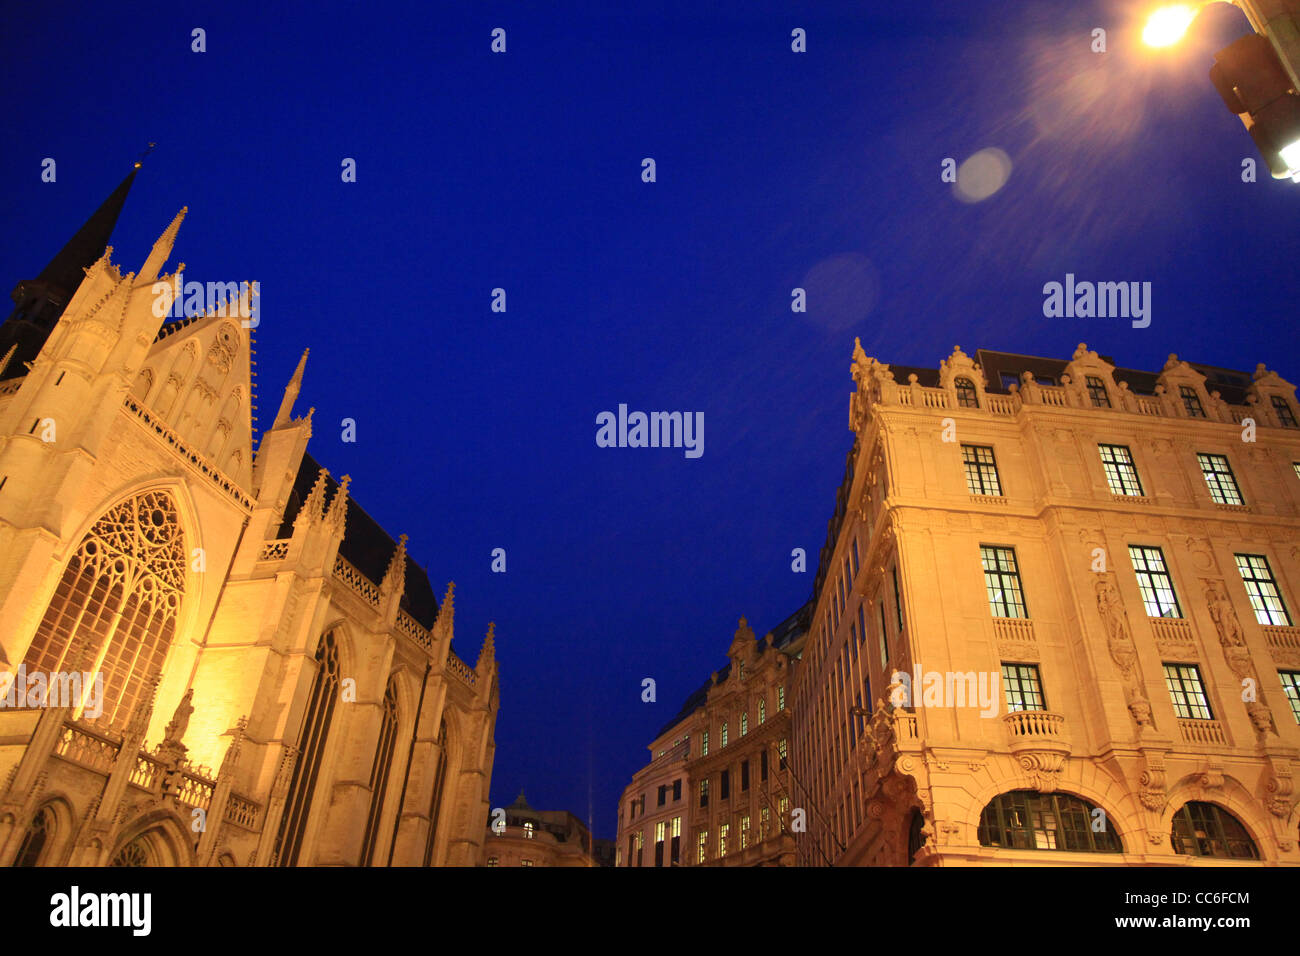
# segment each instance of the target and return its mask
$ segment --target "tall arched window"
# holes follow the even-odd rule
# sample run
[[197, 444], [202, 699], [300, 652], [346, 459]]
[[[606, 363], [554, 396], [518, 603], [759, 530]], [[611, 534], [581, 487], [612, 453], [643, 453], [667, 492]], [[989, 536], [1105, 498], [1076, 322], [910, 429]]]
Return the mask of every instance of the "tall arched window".
[[[167, 491], [151, 491], [133, 496], [114, 506], [92, 526], [69, 561], [23, 661], [28, 672], [41, 671], [48, 675], [78, 671], [103, 673], [102, 715], [112, 723], [123, 724], [130, 716], [149, 678], [159, 675], [174, 634], [175, 622], [183, 595], [187, 554], [174, 500]], [[96, 708], [93, 685], [82, 689], [85, 702], [92, 711]]]
[[1204, 802], [1189, 802], [1179, 809], [1173, 818], [1171, 843], [1175, 852], [1184, 855], [1245, 859], [1259, 859], [1258, 849], [1244, 827], [1232, 814], [1215, 804]]
[[396, 675], [390, 677], [384, 698], [379, 736], [370, 778], [370, 786], [372, 797], [363, 842], [361, 858], [365, 865], [373, 865], [373, 858], [378, 843], [379, 827], [388, 781], [390, 776], [397, 726], [397, 700]]
[[447, 731], [445, 718], [441, 723], [437, 742], [438, 754], [434, 785], [429, 814], [429, 826], [424, 863], [426, 867], [432, 865], [433, 856], [441, 808], [448, 761], [447, 748]]
[[36, 867], [55, 827], [54, 811], [47, 806], [38, 811], [28, 828], [12, 864], [15, 867]]
[[953, 381], [959, 407], [979, 408], [978, 394], [974, 384], [969, 378], [959, 377]]
[[1119, 836], [1104, 811], [1073, 795], [1061, 793], [1042, 794], [1032, 790], [1021, 790], [1002, 794], [994, 798], [982, 811], [979, 828], [980, 845], [1016, 849], [1121, 853], [1122, 848]]
[[280, 866], [296, 866], [298, 858], [339, 690], [340, 680], [337, 642], [332, 631], [322, 637], [316, 656], [317, 668], [299, 738], [298, 754], [276, 840], [275, 859]]

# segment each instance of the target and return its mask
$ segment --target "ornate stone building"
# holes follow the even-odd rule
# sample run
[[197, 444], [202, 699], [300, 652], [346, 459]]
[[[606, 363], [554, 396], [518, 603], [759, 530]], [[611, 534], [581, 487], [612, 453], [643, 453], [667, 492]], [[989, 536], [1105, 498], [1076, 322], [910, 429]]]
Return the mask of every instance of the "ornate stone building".
[[567, 811], [539, 811], [529, 806], [522, 790], [515, 802], [504, 810], [501, 826], [494, 828], [493, 821], [489, 820], [483, 847], [483, 865], [490, 867], [594, 867], [603, 865], [597, 858], [597, 850], [588, 828], [573, 814]]
[[973, 359], [957, 349], [935, 369], [890, 367], [855, 347], [849, 423], [856, 437], [818, 576], [810, 633], [792, 680], [795, 777], [807, 784], [808, 833], [798, 838], [801, 864], [859, 865], [1300, 863], [1294, 779], [1300, 754], [1300, 634], [1294, 617], [1300, 586], [1300, 436], [1295, 387], [1261, 365], [1252, 374], [1171, 359], [1158, 374], [1126, 369], [1081, 345], [1068, 362], [980, 350]]
[[728, 652], [729, 662], [692, 696], [650, 746], [652, 759], [623, 792], [619, 812], [618, 866], [735, 866], [794, 865], [795, 847], [790, 810], [798, 802], [789, 771], [791, 717], [787, 699], [791, 654], [796, 654], [804, 639], [806, 610], [802, 608], [759, 642], [743, 616]]
[[0, 781], [0, 865], [474, 865], [481, 858], [499, 690], [491, 626], [473, 668], [454, 652], [452, 585], [439, 606], [426, 573], [351, 497], [348, 476], [335, 483], [307, 452], [313, 413], [294, 417], [307, 355], [299, 363], [271, 425], [254, 444], [251, 289], [205, 314], [164, 324], [156, 290], [186, 210], [167, 227], [138, 271], [123, 274], [106, 245], [134, 171], [39, 276], [14, 290], [15, 309], [0, 335], [0, 683]]

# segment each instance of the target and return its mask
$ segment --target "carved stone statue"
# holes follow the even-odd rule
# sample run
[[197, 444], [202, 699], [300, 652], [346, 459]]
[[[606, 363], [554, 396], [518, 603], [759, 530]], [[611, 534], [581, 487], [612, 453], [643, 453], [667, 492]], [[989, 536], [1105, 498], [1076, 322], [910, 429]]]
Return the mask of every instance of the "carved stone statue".
[[1113, 659], [1125, 677], [1129, 678], [1132, 674], [1136, 660], [1136, 651], [1129, 631], [1126, 613], [1119, 594], [1109, 575], [1102, 575], [1096, 583], [1095, 587], [1099, 611], [1107, 630], [1108, 648]]
[[169, 744], [181, 744], [188, 726], [189, 719], [194, 709], [192, 705], [193, 688], [190, 688], [185, 694], [179, 703], [172, 719], [165, 728], [164, 741]]

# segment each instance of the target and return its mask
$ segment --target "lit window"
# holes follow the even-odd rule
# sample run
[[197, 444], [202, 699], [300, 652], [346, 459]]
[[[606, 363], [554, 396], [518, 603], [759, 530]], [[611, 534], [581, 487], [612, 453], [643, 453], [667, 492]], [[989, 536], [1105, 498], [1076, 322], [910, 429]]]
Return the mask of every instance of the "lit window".
[[721, 730], [721, 747], [725, 749], [728, 745], [728, 723], [724, 721]]
[[534, 862], [530, 859], [521, 859], [521, 867], [534, 867]]
[[748, 716], [747, 712], [743, 712], [741, 716], [741, 733], [743, 737], [748, 734]]
[[1045, 710], [1045, 700], [1041, 686], [1039, 671], [1036, 665], [1013, 664], [1003, 663], [1001, 669], [1005, 695], [1008, 711]]
[[1213, 501], [1220, 504], [1242, 505], [1244, 502], [1226, 456], [1197, 453], [1197, 459]]
[[728, 847], [727, 847], [729, 832], [729, 824], [724, 823], [719, 826], [719, 856], [722, 857], [727, 854]]
[[1291, 624], [1289, 613], [1282, 599], [1267, 559], [1262, 555], [1236, 554], [1235, 559], [1258, 623], [1263, 625], [1286, 626]]
[[1214, 804], [1201, 802], [1188, 802], [1174, 814], [1170, 841], [1175, 852], [1184, 855], [1245, 859], [1259, 859], [1258, 850], [1242, 824], [1230, 813]]
[[781, 739], [778, 744], [778, 752], [780, 769], [785, 770], [787, 765], [787, 739]]
[[1206, 696], [1198, 668], [1194, 665], [1175, 664], [1165, 663], [1164, 668], [1165, 677], [1177, 717], [1181, 719], [1214, 719]]
[[746, 815], [741, 817], [741, 850], [748, 849], [750, 832], [750, 817]]
[[1130, 496], [1143, 496], [1143, 490], [1129, 448], [1125, 446], [1102, 444], [1098, 445], [1104, 472], [1110, 491], [1114, 494]]
[[1297, 723], [1300, 723], [1300, 672], [1286, 671], [1279, 672], [1285, 694]]
[[704, 779], [700, 781], [700, 800], [699, 805], [701, 808], [709, 806], [709, 779]]
[[708, 830], [701, 830], [698, 836], [697, 848], [698, 846], [697, 861], [701, 865], [707, 861]]
[[1272, 396], [1271, 403], [1278, 418], [1280, 425], [1287, 428], [1297, 428], [1297, 421], [1294, 413], [1288, 402], [1282, 396]]
[[1000, 794], [982, 810], [978, 833], [980, 844], [984, 846], [1018, 849], [1116, 853], [1122, 852], [1121, 842], [1106, 815], [1092, 804], [1072, 795], [1061, 793], [1041, 794], [1034, 791], [1023, 790]]
[[523, 825], [524, 837], [531, 840], [534, 836], [534, 824], [531, 822], [526, 822]]
[[1112, 408], [1104, 382], [1098, 376], [1086, 376], [1085, 380], [1087, 392], [1094, 407], [1105, 408]]
[[765, 716], [766, 712], [765, 699], [760, 698], [758, 702], [758, 713], [759, 723], [761, 724], [765, 723]]
[[703, 731], [701, 737], [701, 756], [709, 754], [709, 731]]
[[782, 712], [785, 708], [785, 690], [784, 686], [778, 686], [778, 710]]
[[987, 594], [993, 616], [1003, 618], [1027, 618], [1027, 608], [1025, 603], [1014, 549], [1010, 548], [982, 545], [980, 549]]
[[491, 867], [498, 867], [498, 857], [493, 856], [488, 858], [486, 862], [486, 866]]
[[1189, 417], [1198, 418], [1206, 418], [1206, 415], [1196, 391], [1192, 386], [1186, 385], [1179, 386], [1180, 395], [1185, 409]]
[[977, 389], [971, 379], [960, 377], [954, 380], [958, 406], [968, 408], [979, 408]]
[[1182, 618], [1181, 612], [1161, 548], [1155, 547], [1129, 545], [1129, 553], [1135, 572], [1146, 614], [1150, 617]]
[[961, 445], [961, 451], [968, 492], [973, 495], [998, 496], [1002, 494], [993, 448], [985, 446]]

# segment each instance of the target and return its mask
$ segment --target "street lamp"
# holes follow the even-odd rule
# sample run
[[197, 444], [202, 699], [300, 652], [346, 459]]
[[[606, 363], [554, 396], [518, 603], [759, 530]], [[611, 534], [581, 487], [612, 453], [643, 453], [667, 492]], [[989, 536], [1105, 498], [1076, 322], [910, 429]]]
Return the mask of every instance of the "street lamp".
[[1185, 4], [1176, 4], [1157, 9], [1152, 13], [1142, 34], [1143, 41], [1150, 46], [1157, 47], [1171, 46], [1181, 40], [1200, 8]]
[[1203, 0], [1194, 4], [1182, 3], [1160, 7], [1150, 15], [1143, 32], [1143, 42], [1152, 47], [1170, 47], [1182, 38], [1199, 11], [1213, 2], [1232, 2], [1244, 11], [1255, 33], [1244, 36], [1217, 53], [1210, 77], [1229, 110], [1241, 119], [1271, 171], [1272, 177], [1300, 181], [1300, 0]]

